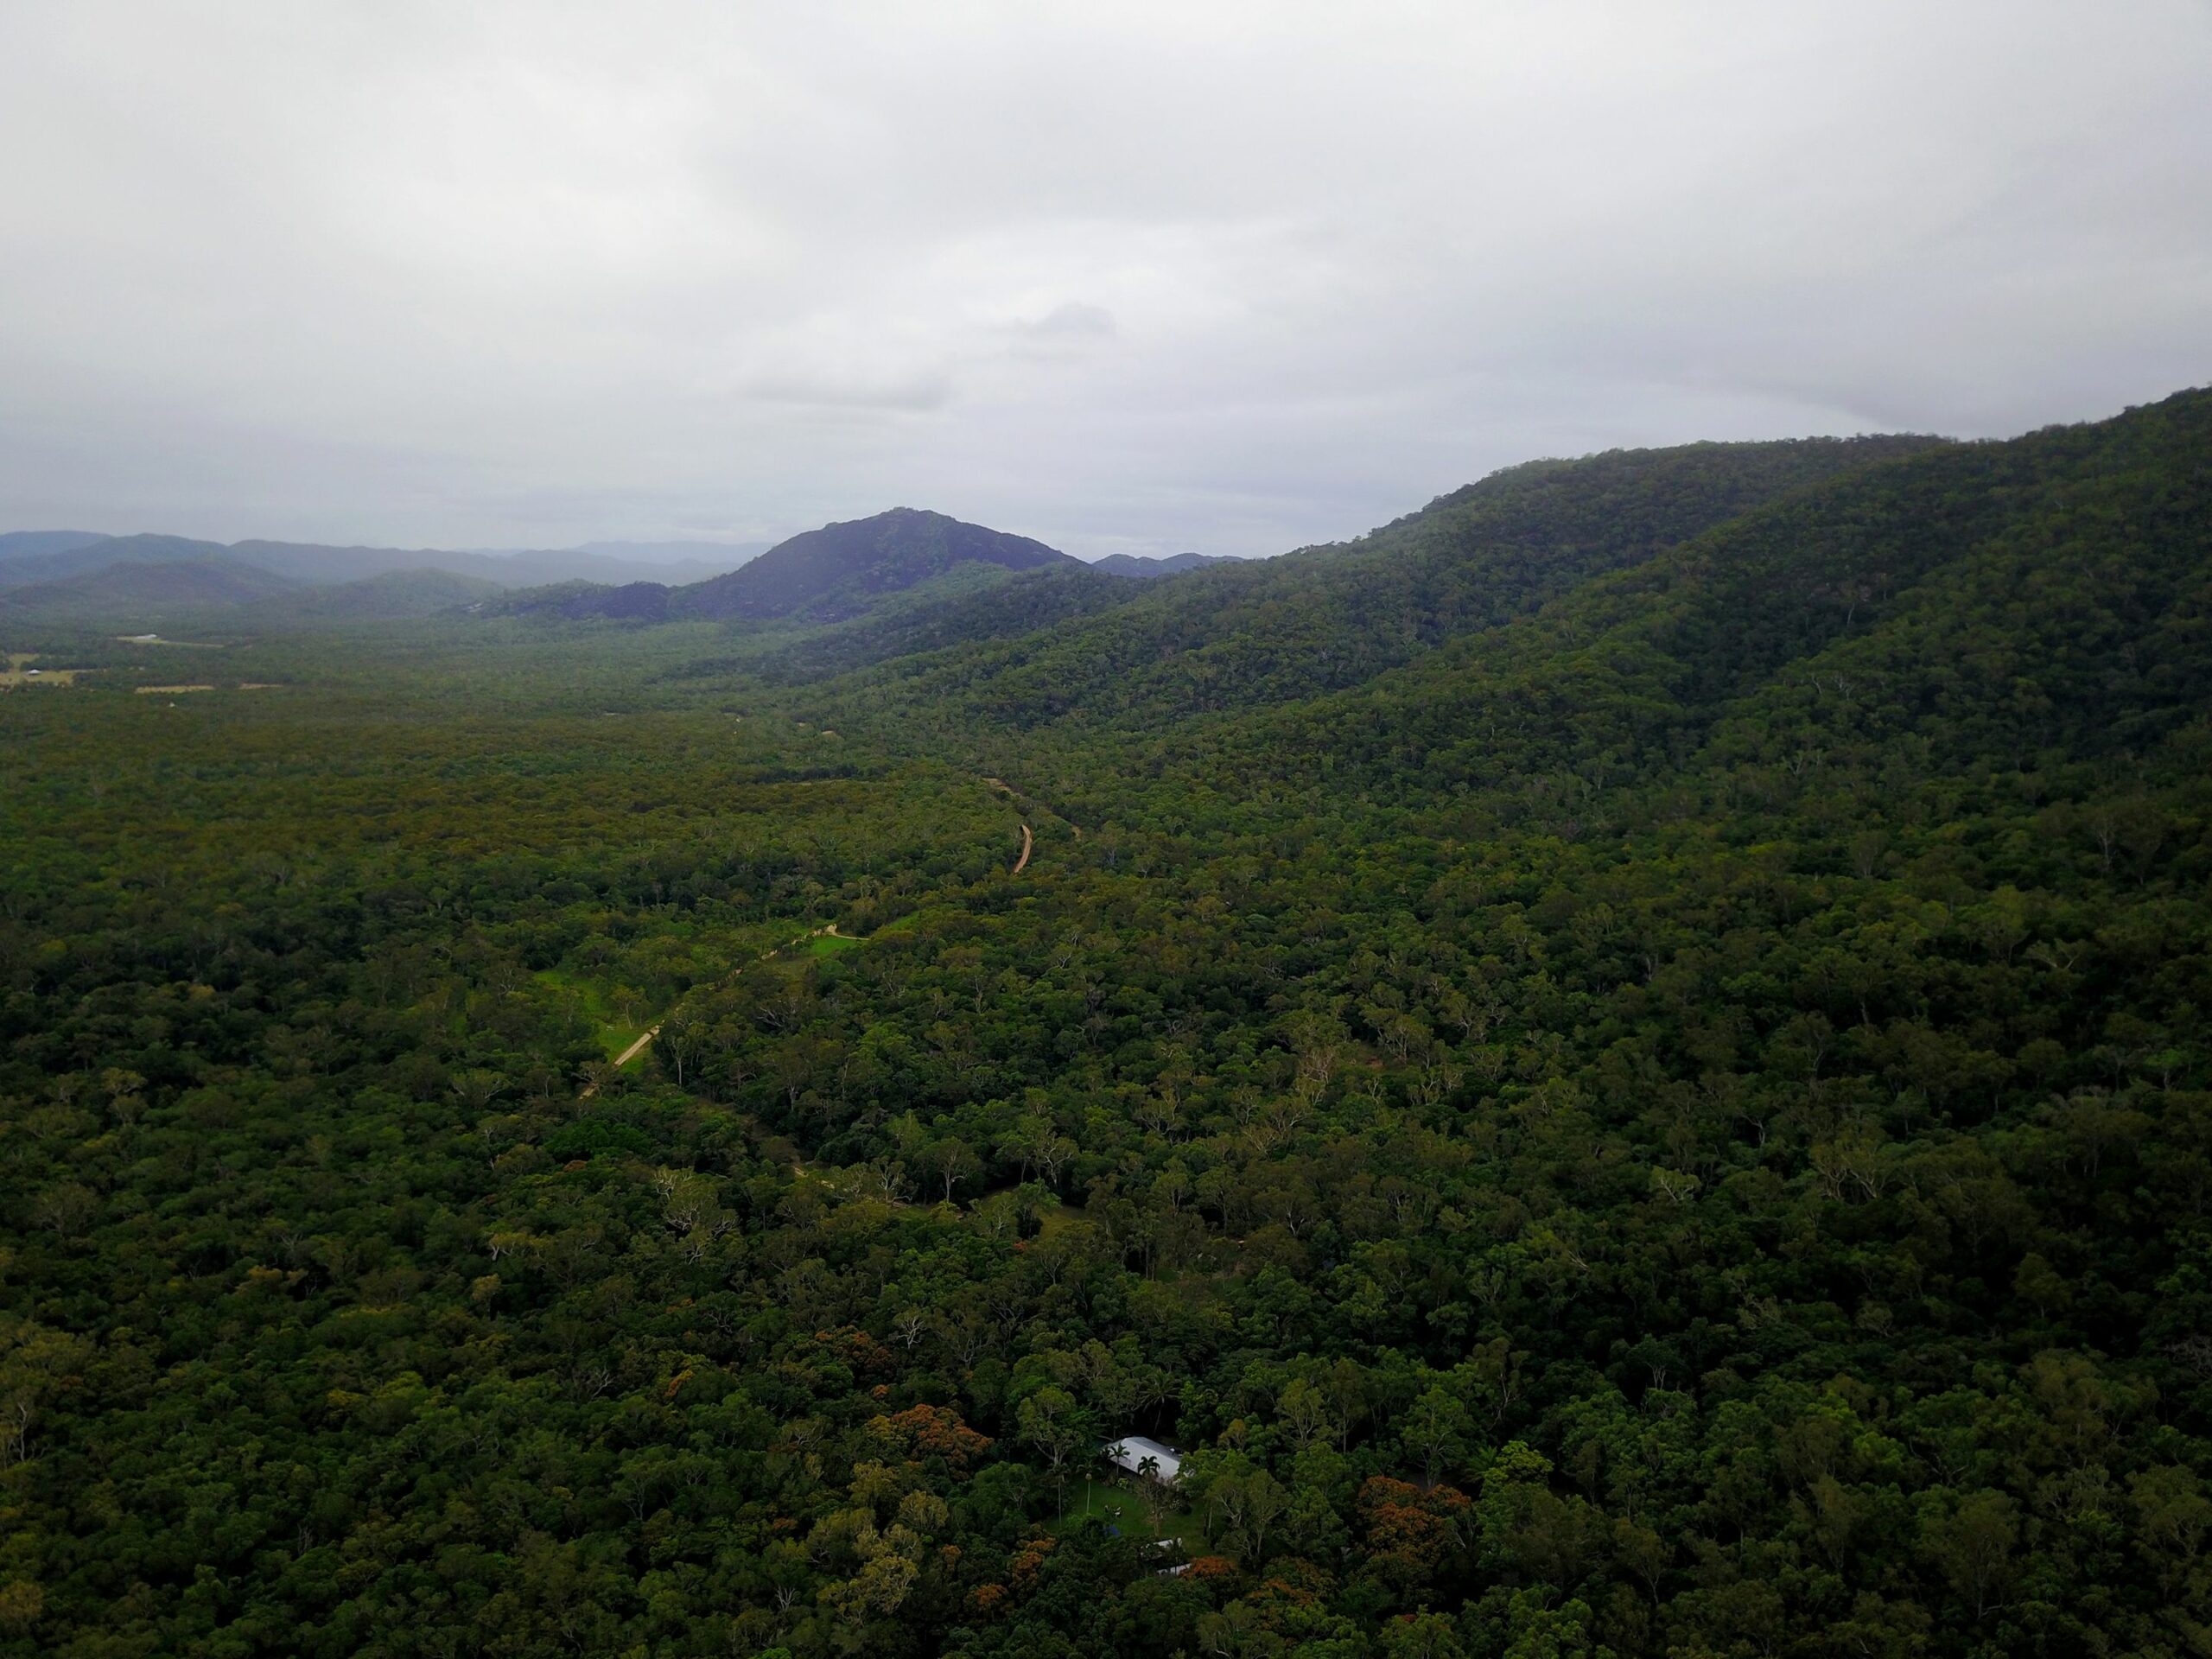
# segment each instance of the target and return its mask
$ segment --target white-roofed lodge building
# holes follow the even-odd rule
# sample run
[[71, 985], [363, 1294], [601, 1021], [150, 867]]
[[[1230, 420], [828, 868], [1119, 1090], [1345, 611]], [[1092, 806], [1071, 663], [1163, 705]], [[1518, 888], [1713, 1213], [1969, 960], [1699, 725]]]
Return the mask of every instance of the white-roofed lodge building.
[[1179, 1478], [1180, 1454], [1172, 1447], [1146, 1437], [1130, 1436], [1109, 1443], [1104, 1451], [1109, 1462], [1133, 1476], [1154, 1478], [1171, 1486]]

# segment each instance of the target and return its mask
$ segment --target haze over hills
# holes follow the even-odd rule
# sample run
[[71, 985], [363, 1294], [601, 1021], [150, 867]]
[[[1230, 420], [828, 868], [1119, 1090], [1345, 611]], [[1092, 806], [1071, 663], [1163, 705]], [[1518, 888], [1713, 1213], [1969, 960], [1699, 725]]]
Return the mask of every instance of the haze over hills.
[[204, 558], [118, 560], [75, 575], [0, 588], [0, 615], [100, 615], [234, 607], [295, 591], [301, 584], [239, 559]]
[[1212, 564], [1230, 562], [1224, 556], [1210, 556], [1190, 551], [1169, 556], [1147, 556], [1116, 553], [1091, 562], [1091, 569], [1119, 576], [1144, 579], [1179, 574]]
[[0, 535], [0, 614], [156, 626], [187, 619], [255, 627], [410, 618], [476, 602], [496, 593], [559, 581], [626, 580], [645, 569], [681, 580], [705, 580], [738, 566], [759, 550], [753, 545], [696, 543], [607, 543], [570, 550], [474, 552], [338, 546], [254, 539], [229, 544], [158, 533], [112, 537], [78, 531], [19, 531]]
[[518, 601], [514, 608], [549, 612], [569, 618], [597, 617], [648, 621], [687, 618], [763, 622], [798, 619], [829, 624], [856, 616], [891, 595], [960, 573], [985, 579], [1047, 567], [1081, 567], [1082, 563], [1039, 542], [925, 511], [898, 507], [862, 519], [835, 523], [792, 537], [727, 575], [685, 586], [633, 581], [609, 589], [575, 588]]
[[[584, 542], [566, 551], [634, 563], [676, 568], [681, 579], [690, 579], [696, 566], [714, 566], [709, 575], [735, 567], [769, 550], [775, 543], [766, 541], [723, 543], [695, 539], [654, 540], [609, 540]], [[495, 556], [518, 550], [483, 550]]]
[[112, 539], [103, 533], [65, 530], [0, 532], [0, 566], [17, 558], [35, 558], [67, 552], [83, 546]]
[[677, 582], [700, 581], [736, 568], [758, 553], [759, 544], [683, 543], [603, 543], [574, 549], [483, 552], [340, 546], [254, 539], [229, 543], [162, 534], [107, 536], [79, 531], [17, 531], [0, 535], [0, 589], [66, 579], [116, 564], [226, 558], [305, 583], [338, 583], [410, 570], [435, 569], [503, 588], [524, 588], [565, 581], [626, 582], [646, 568]]
[[[869, 519], [829, 524], [763, 550], [755, 544], [731, 544], [727, 560], [697, 557], [715, 544], [695, 543], [600, 543], [569, 550], [455, 553], [247, 540], [228, 544], [162, 534], [106, 537], [75, 531], [15, 532], [0, 540], [0, 603], [22, 614], [106, 613], [136, 605], [219, 608], [273, 592], [256, 575], [312, 588], [442, 572], [467, 587], [411, 581], [407, 616], [440, 591], [462, 604], [500, 590], [537, 589], [512, 608], [569, 616], [659, 620], [676, 616], [763, 622], [795, 619], [818, 625], [849, 619], [918, 585], [1052, 567], [1082, 569], [1081, 563], [1034, 541], [931, 513], [899, 508]], [[378, 600], [403, 591], [389, 584], [362, 588], [350, 601], [299, 608], [298, 616], [371, 615]]]
[[112, 626], [137, 630], [213, 626], [227, 629], [305, 626], [420, 617], [462, 607], [503, 591], [495, 584], [431, 568], [391, 571], [344, 582], [301, 582], [241, 560], [216, 556], [173, 560], [118, 560], [78, 575], [0, 588], [0, 620]]

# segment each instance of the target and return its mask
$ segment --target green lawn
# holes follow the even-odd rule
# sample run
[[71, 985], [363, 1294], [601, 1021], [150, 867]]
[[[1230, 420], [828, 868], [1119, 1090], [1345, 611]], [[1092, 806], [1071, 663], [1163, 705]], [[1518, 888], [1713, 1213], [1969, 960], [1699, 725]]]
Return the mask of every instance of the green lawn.
[[1141, 1540], [1160, 1536], [1176, 1540], [1187, 1549], [1196, 1549], [1203, 1544], [1203, 1535], [1194, 1511], [1185, 1509], [1174, 1510], [1165, 1516], [1162, 1529], [1155, 1535], [1145, 1503], [1133, 1490], [1119, 1484], [1088, 1479], [1070, 1487], [1065, 1520], [1068, 1524], [1092, 1516], [1117, 1528], [1123, 1536]]

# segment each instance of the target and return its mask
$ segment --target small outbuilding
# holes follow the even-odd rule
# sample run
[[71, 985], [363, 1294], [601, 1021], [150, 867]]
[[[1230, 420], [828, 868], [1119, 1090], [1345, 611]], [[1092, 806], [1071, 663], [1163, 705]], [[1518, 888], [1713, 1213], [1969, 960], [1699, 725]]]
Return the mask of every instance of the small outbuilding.
[[1176, 1449], [1147, 1437], [1131, 1436], [1109, 1443], [1104, 1450], [1109, 1461], [1133, 1476], [1149, 1476], [1172, 1485], [1179, 1479], [1181, 1459]]

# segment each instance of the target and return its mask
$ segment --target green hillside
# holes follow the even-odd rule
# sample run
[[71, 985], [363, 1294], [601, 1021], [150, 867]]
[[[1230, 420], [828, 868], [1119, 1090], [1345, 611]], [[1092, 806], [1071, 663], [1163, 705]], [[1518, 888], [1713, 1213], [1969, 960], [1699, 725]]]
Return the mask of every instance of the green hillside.
[[1541, 461], [1503, 471], [1348, 544], [1309, 549], [1272, 560], [1211, 566], [1148, 585], [1103, 616], [1072, 620], [1030, 636], [884, 667], [876, 683], [926, 708], [944, 699], [995, 723], [1033, 728], [1065, 715], [1139, 724], [1300, 698], [1357, 684], [1447, 639], [1517, 616], [1590, 575], [1633, 564], [1777, 496], [1885, 458], [1931, 447], [1932, 440], [1884, 438], [1737, 445], [1700, 444], [1672, 450], [1617, 452], [1578, 461]]

